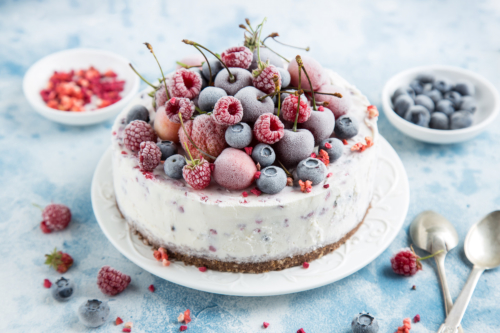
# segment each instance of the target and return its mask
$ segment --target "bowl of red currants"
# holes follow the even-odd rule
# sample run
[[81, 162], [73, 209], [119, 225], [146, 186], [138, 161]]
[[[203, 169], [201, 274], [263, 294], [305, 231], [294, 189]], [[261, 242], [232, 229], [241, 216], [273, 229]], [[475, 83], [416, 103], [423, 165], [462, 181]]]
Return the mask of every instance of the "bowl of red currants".
[[129, 66], [129, 61], [120, 56], [108, 51], [92, 49], [76, 48], [54, 53], [41, 59], [31, 66], [24, 76], [23, 87], [25, 96], [35, 111], [53, 121], [69, 125], [89, 125], [99, 123], [115, 116], [121, 111], [138, 92], [140, 82], [138, 78]]
[[398, 130], [415, 139], [429, 143], [448, 144], [466, 141], [480, 134], [496, 117], [500, 111], [500, 98], [497, 90], [487, 79], [471, 71], [456, 67], [439, 65], [412, 68], [399, 73], [387, 81], [382, 91], [382, 102], [384, 111], [388, 119]]

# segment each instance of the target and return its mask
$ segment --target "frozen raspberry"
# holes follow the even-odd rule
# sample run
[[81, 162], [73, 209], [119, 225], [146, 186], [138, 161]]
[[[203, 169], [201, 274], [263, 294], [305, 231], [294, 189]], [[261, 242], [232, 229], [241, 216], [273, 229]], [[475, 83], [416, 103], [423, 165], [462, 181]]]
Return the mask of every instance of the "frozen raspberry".
[[[298, 96], [290, 95], [285, 98], [283, 102], [281, 111], [284, 119], [291, 122], [295, 122], [298, 106]], [[300, 104], [299, 114], [297, 122], [300, 123], [304, 123], [310, 118], [312, 110], [307, 103], [308, 102], [301, 97]], [[333, 132], [333, 126], [332, 129]]]
[[208, 162], [203, 158], [193, 160], [183, 167], [183, 176], [184, 180], [196, 190], [200, 190], [206, 188], [210, 184], [210, 180], [211, 170]]
[[57, 270], [60, 273], [64, 273], [72, 266], [73, 262], [73, 258], [68, 254], [61, 251], [57, 251], [56, 247], [53, 252], [51, 254], [47, 254], [45, 255], [46, 259], [45, 264], [50, 266]]
[[220, 185], [230, 190], [241, 190], [250, 186], [254, 180], [254, 176], [257, 171], [257, 169], [251, 157], [241, 150], [233, 148], [226, 148], [215, 161], [215, 166], [213, 174], [214, 180]]
[[391, 265], [394, 272], [401, 275], [410, 276], [414, 275], [420, 270], [422, 270], [422, 266], [418, 259], [420, 258], [410, 249], [408, 248], [402, 250], [395, 255], [391, 259]]
[[240, 101], [234, 97], [230, 96], [226, 96], [219, 99], [215, 105], [213, 113], [214, 120], [219, 124], [224, 125], [233, 125], [241, 121], [243, 114], [243, 109], [242, 105]]
[[[328, 76], [325, 72], [321, 65], [315, 59], [306, 56], [302, 56], [302, 60], [306, 71], [311, 81], [312, 85], [312, 89], [315, 91], [323, 85], [328, 83]], [[299, 79], [298, 66], [296, 59], [297, 58], [293, 58], [289, 64], [288, 68], [291, 78], [291, 85], [297, 87]], [[302, 89], [310, 90], [309, 81], [303, 71], [301, 74], [301, 85]]]
[[71, 221], [71, 213], [70, 209], [66, 206], [61, 204], [50, 204], [46, 206], [42, 213], [42, 217], [41, 228], [44, 233], [49, 233], [53, 231], [57, 231], [65, 229]]
[[142, 170], [148, 171], [152, 171], [160, 164], [161, 160], [161, 151], [159, 147], [155, 143], [151, 141], [145, 141], [140, 144], [140, 150], [138, 155], [139, 157], [139, 163]]
[[248, 69], [252, 61], [253, 57], [253, 53], [247, 48], [243, 46], [237, 47], [232, 47], [221, 53], [221, 57], [222, 61], [229, 67], [237, 67], [241, 68]]
[[254, 125], [254, 135], [258, 141], [269, 144], [273, 144], [279, 141], [284, 135], [284, 126], [277, 116], [269, 113], [265, 113], [258, 117], [258, 118]]
[[184, 68], [179, 68], [174, 74], [172, 80], [172, 87], [170, 88], [167, 82], [167, 86], [171, 92], [172, 97], [182, 97], [191, 99], [195, 98], [199, 94], [201, 90], [202, 82], [200, 75], [194, 71], [190, 71]]
[[169, 120], [172, 122], [180, 124], [179, 111], [182, 115], [183, 121], [185, 122], [189, 120], [193, 114], [195, 110], [195, 106], [193, 102], [189, 99], [180, 97], [172, 97], [165, 105], [165, 111]]
[[143, 121], [139, 120], [135, 120], [130, 123], [126, 127], [124, 131], [124, 143], [127, 148], [133, 151], [139, 151], [141, 143], [145, 141], [156, 141], [156, 136], [154, 131], [152, 127], [147, 123]]
[[258, 89], [268, 94], [273, 93], [276, 89], [275, 83], [273, 79], [275, 75], [279, 78], [278, 82], [278, 86], [281, 87], [281, 75], [277, 68], [273, 65], [269, 65], [262, 70], [258, 75], [253, 77], [253, 85]]
[[108, 295], [113, 296], [120, 293], [131, 283], [131, 277], [109, 266], [103, 266], [98, 273], [97, 280], [97, 284], [99, 288], [104, 294]]
[[[187, 121], [184, 125], [188, 134], [196, 145], [203, 151], [215, 157], [219, 156], [227, 145], [225, 138], [226, 125], [217, 124], [212, 116], [204, 114], [199, 116], [198, 116], [193, 120]], [[206, 158], [210, 162], [214, 162], [203, 155], [192, 145], [181, 127], [178, 132], [181, 145], [183, 146], [186, 142], [194, 159]]]

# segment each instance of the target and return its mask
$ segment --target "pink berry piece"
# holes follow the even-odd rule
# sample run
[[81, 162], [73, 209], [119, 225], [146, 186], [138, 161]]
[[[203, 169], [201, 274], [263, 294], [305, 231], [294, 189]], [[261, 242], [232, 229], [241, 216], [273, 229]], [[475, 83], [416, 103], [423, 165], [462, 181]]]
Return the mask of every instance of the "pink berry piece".
[[172, 80], [172, 86], [170, 90], [169, 86], [169, 92], [171, 89], [171, 93], [172, 97], [182, 97], [186, 98], [193, 99], [200, 93], [202, 84], [201, 76], [197, 73], [193, 71], [188, 70], [184, 68], [179, 68], [174, 74]]
[[[196, 145], [205, 152], [216, 157], [220, 155], [221, 153], [227, 146], [225, 139], [225, 133], [228, 126], [217, 124], [212, 116], [204, 114], [198, 116], [193, 120], [189, 120], [184, 124], [187, 132]], [[210, 162], [214, 162], [209, 159], [198, 151], [194, 146], [193, 147], [185, 134], [182, 126], [178, 131], [179, 135], [180, 143], [183, 147], [186, 142], [192, 155], [192, 156], [199, 159], [204, 158]]]
[[130, 284], [131, 280], [130, 276], [127, 275], [109, 266], [103, 266], [98, 273], [97, 280], [97, 284], [99, 288], [103, 293], [107, 295], [112, 296], [116, 295], [120, 293]]
[[253, 85], [258, 89], [268, 94], [274, 92], [276, 88], [274, 80], [274, 76], [278, 76], [278, 86], [281, 87], [281, 75], [277, 68], [273, 65], [269, 65], [261, 71], [258, 75], [253, 77]]
[[252, 86], [243, 88], [233, 96], [241, 102], [243, 109], [243, 115], [242, 122], [248, 122], [252, 123], [257, 120], [259, 116], [265, 113], [273, 113], [274, 108], [274, 104], [272, 100], [269, 96], [265, 98], [262, 101], [258, 99], [262, 97], [266, 94], [260, 90]]
[[299, 162], [309, 157], [314, 149], [314, 136], [307, 130], [303, 129], [299, 129], [295, 132], [292, 130], [284, 130], [284, 136], [279, 142], [274, 145], [274, 149], [277, 156], [277, 159], [287, 167], [293, 167], [297, 166]]
[[150, 141], [145, 141], [140, 144], [139, 159], [139, 163], [142, 170], [147, 171], [152, 171], [160, 164], [161, 160], [161, 156], [162, 154], [160, 149], [154, 142]]
[[[45, 233], [49, 233], [53, 231], [59, 231], [65, 229], [69, 224], [71, 220], [72, 215], [70, 209], [66, 206], [62, 204], [56, 204], [52, 203], [45, 207], [42, 213], [42, 229]], [[47, 229], [47, 232], [43, 229]]]
[[[310, 78], [313, 90], [315, 91], [328, 82], [328, 75], [319, 63], [315, 59], [306, 56], [302, 56], [303, 63], [306, 71]], [[293, 58], [288, 66], [288, 70], [290, 74], [291, 78], [291, 85], [298, 88], [298, 81], [299, 76], [298, 69], [298, 65], [295, 58]], [[303, 71], [301, 77], [301, 88], [309, 90], [311, 89], [309, 82]]]
[[[199, 66], [200, 70], [201, 68], [202, 63], [206, 61], [204, 57], [200, 53], [196, 53], [185, 57], [180, 60], [179, 62], [189, 66]], [[183, 68], [181, 65], [177, 64], [176, 69]]]
[[213, 117], [215, 121], [219, 124], [224, 125], [233, 125], [241, 121], [243, 114], [243, 109], [242, 105], [240, 101], [234, 97], [230, 96], [226, 96], [219, 99], [215, 105], [213, 113]]
[[283, 138], [285, 129], [283, 124], [278, 117], [270, 113], [267, 113], [260, 116], [257, 120], [254, 125], [254, 135], [256, 139], [260, 142], [269, 144], [273, 144], [277, 142]]
[[192, 162], [188, 162], [188, 164], [183, 167], [183, 176], [184, 180], [196, 190], [200, 190], [206, 188], [210, 183], [211, 177], [211, 169], [208, 161], [203, 158], [197, 159]]
[[254, 176], [257, 171], [256, 166], [251, 157], [241, 150], [233, 148], [226, 148], [216, 160], [213, 175], [214, 180], [220, 185], [230, 190], [241, 190], [250, 186], [254, 180]]
[[[284, 119], [291, 122], [295, 122], [299, 101], [298, 96], [292, 95], [288, 95], [283, 102], [281, 111]], [[302, 123], [306, 122], [309, 118], [311, 114], [311, 109], [307, 103], [307, 100], [303, 100], [301, 97], [300, 102], [299, 114], [297, 121], [298, 123]]]
[[332, 111], [336, 119], [343, 115], [347, 114], [352, 104], [352, 99], [350, 93], [344, 88], [332, 85], [325, 85], [319, 88], [318, 92], [333, 93], [340, 93], [342, 96], [342, 98], [330, 95], [315, 94], [316, 100], [320, 102], [328, 102], [327, 108]]
[[237, 67], [241, 68], [248, 69], [253, 59], [253, 55], [251, 51], [246, 47], [242, 46], [232, 47], [222, 52], [221, 57], [222, 61], [229, 67]]
[[217, 75], [214, 82], [215, 87], [223, 89], [229, 96], [233, 96], [240, 90], [245, 87], [253, 85], [252, 80], [252, 74], [248, 70], [240, 68], [234, 67], [229, 68], [235, 80], [232, 83], [228, 71], [225, 69], [221, 70]]
[[189, 120], [193, 114], [195, 110], [195, 105], [191, 100], [187, 98], [177, 97], [172, 97], [167, 103], [166, 101], [165, 109], [168, 119], [172, 122], [180, 124], [179, 112], [181, 113], [183, 121], [185, 122]]
[[156, 135], [153, 129], [150, 124], [145, 122], [141, 120], [135, 120], [130, 123], [125, 127], [124, 134], [124, 146], [133, 151], [140, 151], [140, 144], [145, 141], [156, 141]]
[[324, 140], [328, 138], [332, 135], [334, 129], [335, 123], [335, 119], [333, 113], [331, 112], [312, 111], [309, 119], [305, 122], [300, 124], [299, 127], [309, 130], [313, 135], [315, 142], [315, 146], [317, 146]]

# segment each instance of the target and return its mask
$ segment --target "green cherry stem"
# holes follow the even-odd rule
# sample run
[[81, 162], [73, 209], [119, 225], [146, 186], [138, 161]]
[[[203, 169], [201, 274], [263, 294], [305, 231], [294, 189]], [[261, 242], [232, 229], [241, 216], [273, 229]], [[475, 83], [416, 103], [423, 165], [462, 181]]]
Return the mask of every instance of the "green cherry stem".
[[288, 63], [290, 63], [290, 60], [289, 60], [283, 56], [272, 49], [267, 45], [263, 42], [262, 41], [262, 45], [266, 47], [270, 51], [274, 53], [280, 57]]
[[265, 17], [262, 22], [259, 26], [260, 26], [260, 30], [258, 34], [257, 43], [257, 47], [258, 63], [260, 69], [261, 60], [260, 55], [260, 50], [261, 38], [263, 26], [267, 19], [266, 17]]
[[193, 45], [203, 56], [204, 57], [206, 62], [209, 69], [209, 81], [208, 86], [212, 86], [215, 84], [212, 81], [212, 73], [211, 66], [205, 54], [195, 45]]
[[430, 255], [423, 257], [418, 258], [417, 261], [425, 260], [433, 257], [442, 252], [444, 252], [444, 250], [440, 250]]
[[192, 45], [196, 47], [199, 47], [205, 50], [213, 55], [218, 59], [228, 72], [229, 76], [230, 80], [229, 78], [230, 83], [234, 83], [236, 79], [224, 62], [221, 60], [220, 56], [198, 43], [185, 39], [183, 40], [182, 40], [185, 44]]
[[300, 47], [284, 43], [279, 41], [274, 38], [278, 36], [268, 36], [271, 38], [276, 42], [282, 45], [287, 46], [293, 48], [304, 50], [308, 52], [311, 49], [308, 47]]
[[280, 113], [281, 103], [281, 93], [278, 93], [278, 108], [277, 115], [279, 118]]
[[287, 175], [291, 177], [292, 177], [292, 175], [281, 162], [282, 161], [277, 160], [278, 162], [284, 170]]
[[301, 62], [297, 61], [298, 65], [299, 74], [298, 81], [298, 103], [295, 121], [294, 120], [293, 131], [296, 132], [297, 132], [297, 128], [298, 120], [300, 109], [301, 88], [301, 75], [302, 69]]
[[177, 64], [182, 67], [186, 69], [194, 68], [196, 67], [200, 67], [204, 64], [202, 63], [199, 65], [188, 65], [183, 63], [179, 61], [176, 61], [176, 65]]
[[[311, 81], [307, 72], [303, 64], [302, 60], [300, 56], [297, 56], [298, 59], [299, 57], [302, 64], [301, 67], [305, 74], [309, 83], [310, 87], [312, 88], [312, 85]], [[312, 97], [313, 103], [313, 110], [315, 110], [316, 112], [317, 108], [314, 93], [313, 89], [312, 89], [311, 90]]]
[[[333, 93], [317, 92], [317, 91], [315, 92], [312, 90], [307, 90], [303, 89], [304, 92], [313, 92], [315, 93], [313, 94], [328, 95], [334, 96], [340, 98], [344, 97], [339, 93]], [[298, 89], [300, 88], [294, 87], [289, 87], [289, 89]]]
[[193, 146], [202, 154], [206, 156], [211, 159], [215, 160], [217, 158], [213, 156], [207, 153], [206, 153], [199, 148], [197, 146], [193, 141], [190, 136], [187, 132], [184, 125], [181, 112], [179, 112], [179, 117], [181, 124], [183, 130], [188, 139]]
[[[192, 156], [188, 147], [187, 142], [183, 142], [185, 146], [186, 150], [188, 153], [191, 160], [191, 162], [194, 166], [194, 160]], [[189, 165], [189, 162], [186, 157], [186, 161]]]
[[136, 75], [138, 75], [140, 79], [148, 85], [155, 89], [155, 91], [158, 87], [155, 86], [148, 81], [141, 75], [138, 72], [133, 66], [130, 62], [129, 65], [133, 71], [134, 71]]
[[44, 208], [39, 205], [35, 203], [32, 203], [33, 206], [39, 209], [43, 212]]
[[160, 64], [153, 50], [153, 48], [148, 42], [144, 43], [146, 46], [150, 51], [153, 55], [160, 69], [162, 75], [163, 81], [165, 87], [167, 100], [170, 100], [170, 98], [166, 83], [166, 80]]

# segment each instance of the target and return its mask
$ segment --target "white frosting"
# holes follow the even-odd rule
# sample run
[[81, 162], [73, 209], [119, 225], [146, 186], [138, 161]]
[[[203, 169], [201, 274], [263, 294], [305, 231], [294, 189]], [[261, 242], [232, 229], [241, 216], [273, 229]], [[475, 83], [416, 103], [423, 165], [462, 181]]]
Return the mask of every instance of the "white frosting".
[[[368, 100], [356, 89], [332, 71], [331, 78], [333, 84], [346, 88], [352, 95], [353, 104], [348, 115], [357, 119], [360, 126], [358, 135], [350, 140], [341, 158], [327, 168], [333, 175], [314, 187], [311, 193], [302, 193], [298, 187], [287, 187], [278, 194], [256, 196], [247, 189], [248, 197], [244, 198], [241, 191], [228, 191], [214, 182], [204, 190], [194, 190], [182, 180], [174, 180], [165, 175], [162, 163], [151, 173], [144, 173], [139, 169], [137, 156], [123, 146], [124, 119], [129, 109], [125, 109], [113, 125], [113, 178], [117, 202], [124, 217], [147, 238], [172, 250], [193, 256], [224, 261], [245, 262], [263, 262], [306, 253], [338, 241], [362, 220], [370, 204], [373, 192], [377, 159], [377, 132], [376, 119], [367, 119]], [[373, 137], [376, 145], [361, 152], [352, 152], [349, 148], [357, 142], [365, 143], [365, 136]], [[130, 105], [142, 104], [149, 108], [151, 116], [154, 121], [150, 97], [145, 92]], [[329, 188], [324, 188], [323, 184], [329, 184]]]

